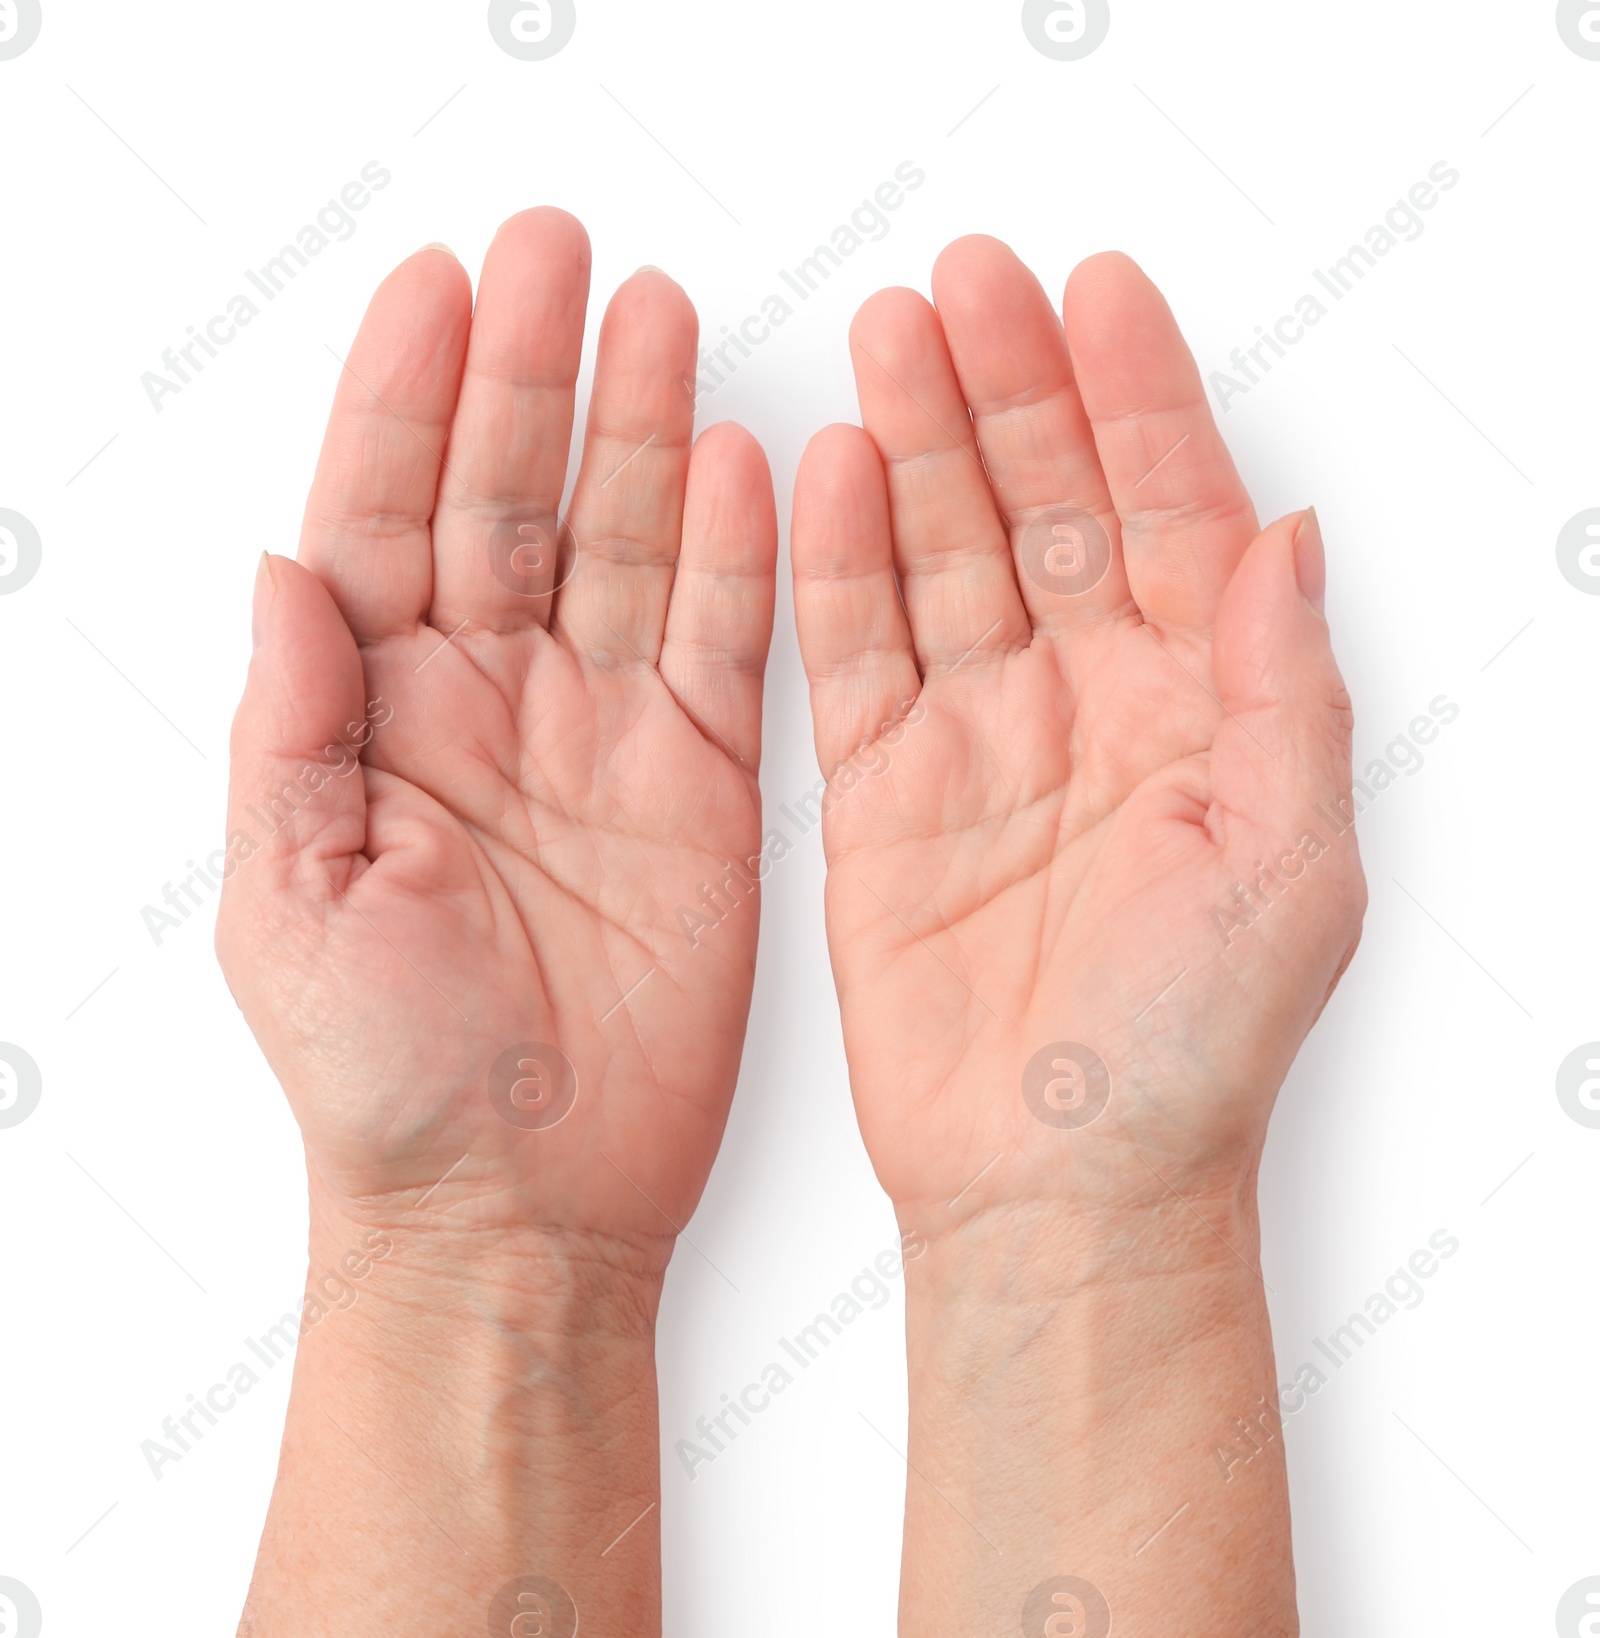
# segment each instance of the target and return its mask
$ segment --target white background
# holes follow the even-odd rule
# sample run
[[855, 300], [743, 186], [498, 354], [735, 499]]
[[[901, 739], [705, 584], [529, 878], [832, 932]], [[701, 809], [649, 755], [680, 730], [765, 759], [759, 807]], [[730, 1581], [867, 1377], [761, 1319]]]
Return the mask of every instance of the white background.
[[[380, 275], [427, 240], [448, 241], [474, 271], [500, 219], [538, 201], [581, 214], [595, 241], [595, 304], [639, 263], [660, 263], [690, 290], [708, 335], [737, 323], [906, 159], [928, 172], [881, 242], [865, 246], [703, 409], [752, 426], [772, 456], [782, 518], [807, 434], [856, 413], [843, 338], [855, 305], [886, 282], [925, 287], [936, 250], [968, 230], [1006, 237], [1055, 291], [1082, 255], [1121, 246], [1161, 282], [1208, 373], [1273, 321], [1441, 159], [1462, 182], [1222, 423], [1265, 517], [1316, 501], [1329, 539], [1329, 608], [1368, 763], [1442, 693], [1461, 713], [1361, 826], [1373, 897], [1363, 949], [1283, 1090], [1263, 1181], [1266, 1271], [1283, 1378], [1439, 1228], [1462, 1242], [1416, 1309], [1393, 1318], [1288, 1426], [1304, 1631], [1313, 1638], [1550, 1631], [1561, 1592], [1600, 1569], [1600, 1135], [1562, 1113], [1556, 1065], [1600, 1032], [1594, 855], [1600, 606], [1557, 572], [1557, 531], [1600, 498], [1596, 429], [1600, 67], [1562, 44], [1551, 4], [1114, 0], [1110, 39], [1083, 62], [1052, 62], [1029, 46], [1014, 2], [815, 0], [805, 6], [581, 0], [574, 41], [550, 62], [519, 63], [495, 46], [480, 3], [163, 4], [46, 0], [43, 35], [0, 71], [0, 505], [31, 518], [45, 544], [38, 577], [0, 602], [5, 793], [0, 905], [0, 1035], [38, 1060], [45, 1095], [28, 1122], [0, 1133], [0, 1572], [34, 1588], [50, 1634], [231, 1632], [269, 1493], [289, 1369], [281, 1367], [157, 1482], [139, 1451], [300, 1295], [305, 1208], [296, 1129], [213, 963], [209, 908], [155, 947], [140, 910], [221, 841], [227, 727], [248, 654], [249, 585], [262, 548], [290, 552], [341, 354]], [[901, 1444], [905, 1409], [899, 1302], [865, 1317], [693, 1483], [670, 1451], [896, 1235], [854, 1128], [822, 930], [820, 844], [815, 833], [768, 883], [751, 1035], [725, 1146], [669, 1281], [661, 1338], [667, 1633], [705, 1638], [893, 1631], [904, 1464], [863, 1418]], [[139, 380], [372, 159], [395, 180], [193, 385], [154, 412]], [[783, 577], [762, 774], [770, 813], [818, 778]]]

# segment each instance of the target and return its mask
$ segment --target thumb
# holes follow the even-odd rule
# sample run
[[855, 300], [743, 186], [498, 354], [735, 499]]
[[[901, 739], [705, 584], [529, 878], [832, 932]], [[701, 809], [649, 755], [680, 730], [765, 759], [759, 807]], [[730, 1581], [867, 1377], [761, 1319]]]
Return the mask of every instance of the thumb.
[[225, 903], [246, 911], [287, 889], [342, 890], [366, 840], [366, 802], [360, 755], [389, 709], [381, 700], [369, 709], [359, 648], [325, 586], [315, 574], [290, 559], [263, 554], [257, 573], [252, 611], [255, 648], [232, 731]]
[[1349, 697], [1332, 652], [1328, 625], [1322, 611], [1326, 572], [1323, 539], [1314, 509], [1273, 523], [1249, 547], [1224, 594], [1213, 633], [1213, 675], [1226, 715], [1217, 732], [1212, 759], [1213, 790], [1226, 812], [1243, 817], [1259, 831], [1249, 845], [1291, 847], [1306, 832], [1350, 825], [1352, 715]]

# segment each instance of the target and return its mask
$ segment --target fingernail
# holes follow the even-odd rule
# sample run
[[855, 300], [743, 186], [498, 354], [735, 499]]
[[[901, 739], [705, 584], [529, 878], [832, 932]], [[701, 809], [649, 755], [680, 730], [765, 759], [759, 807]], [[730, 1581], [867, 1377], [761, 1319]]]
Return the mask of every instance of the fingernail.
[[1326, 583], [1326, 564], [1324, 543], [1316, 509], [1312, 507], [1307, 509], [1297, 530], [1294, 541], [1296, 575], [1301, 592], [1308, 602], [1320, 613], [1324, 612]]
[[431, 242], [421, 247], [422, 251], [440, 251], [456, 260], [454, 251], [447, 245], [441, 242]]
[[252, 650], [259, 649], [262, 640], [267, 612], [275, 587], [271, 560], [268, 553], [263, 552], [259, 561], [252, 599]]
[[663, 269], [653, 264], [643, 264], [635, 270], [635, 277], [640, 273], [657, 273], [668, 277]]

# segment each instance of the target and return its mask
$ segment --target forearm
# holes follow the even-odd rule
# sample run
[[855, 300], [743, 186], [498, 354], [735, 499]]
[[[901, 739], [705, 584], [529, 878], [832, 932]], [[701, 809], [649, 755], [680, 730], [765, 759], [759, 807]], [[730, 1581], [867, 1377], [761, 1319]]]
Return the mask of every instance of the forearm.
[[1297, 1633], [1282, 1437], [1251, 1186], [1228, 1198], [1189, 1205], [1166, 1193], [1116, 1219], [1074, 1220], [1059, 1207], [1009, 1208], [974, 1218], [908, 1266], [910, 1462], [900, 1630], [904, 1638], [1024, 1631], [1028, 1638], [1106, 1638], [1093, 1595], [1056, 1578], [1071, 1577], [1097, 1590], [1122, 1638], [1181, 1631], [1195, 1638], [1280, 1638]]
[[[368, 1225], [354, 1225], [313, 1203], [310, 1315], [328, 1311], [302, 1330], [280, 1467], [241, 1633], [249, 1638], [314, 1638], [365, 1631], [418, 1635], [486, 1630], [492, 1609], [507, 1635], [571, 1638], [571, 1617], [554, 1587], [564, 1590], [592, 1638], [659, 1633], [659, 1445], [653, 1329], [661, 1280], [652, 1258], [549, 1236], [487, 1237], [464, 1231], [387, 1231], [373, 1248]], [[353, 1249], [372, 1266], [357, 1280], [323, 1281]]]

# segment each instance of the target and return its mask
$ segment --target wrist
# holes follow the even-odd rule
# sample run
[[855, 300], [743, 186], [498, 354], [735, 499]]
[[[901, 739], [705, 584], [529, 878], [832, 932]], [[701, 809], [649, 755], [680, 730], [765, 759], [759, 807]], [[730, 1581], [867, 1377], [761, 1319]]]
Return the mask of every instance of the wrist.
[[987, 1305], [1026, 1301], [1045, 1293], [1059, 1301], [1076, 1290], [1102, 1286], [1173, 1282], [1243, 1269], [1255, 1275], [1259, 1269], [1258, 1158], [1251, 1153], [1200, 1178], [1184, 1177], [1180, 1187], [1147, 1163], [1125, 1164], [1115, 1182], [1102, 1175], [1095, 1189], [1064, 1188], [1054, 1196], [1012, 1196], [976, 1187], [954, 1202], [897, 1200], [895, 1209], [903, 1230], [926, 1249], [917, 1259], [912, 1281], [943, 1301], [981, 1300]]
[[[1137, 1371], [1163, 1370], [1230, 1329], [1258, 1334], [1265, 1318], [1265, 1286], [1260, 1272], [1259, 1227], [1252, 1180], [1204, 1199], [1180, 1198], [1163, 1189], [1114, 1210], [1088, 1212], [1058, 1203], [1012, 1203], [975, 1212], [940, 1232], [917, 1231], [923, 1253], [907, 1263], [908, 1354], [913, 1386], [980, 1379], [1005, 1383], [1023, 1400], [1056, 1370], [1051, 1353], [1123, 1355]], [[902, 1214], [902, 1226], [911, 1230], [915, 1219]]]
[[280, 1471], [246, 1626], [259, 1634], [341, 1630], [472, 1631], [528, 1588], [555, 1590], [538, 1620], [571, 1603], [588, 1631], [659, 1631], [659, 1426], [653, 1341], [663, 1261], [653, 1248], [565, 1230], [474, 1230], [464, 1201], [446, 1214], [468, 1222], [374, 1221], [341, 1208], [313, 1185], [309, 1273]]
[[1086, 1212], [1036, 1204], [975, 1212], [907, 1263], [909, 1406], [906, 1578], [902, 1587], [902, 1631], [944, 1630], [955, 1611], [964, 1630], [1014, 1630], [1019, 1613], [1059, 1576], [1089, 1583], [1129, 1630], [1161, 1630], [1181, 1587], [1200, 1588], [1219, 1618], [1209, 1631], [1293, 1632], [1293, 1589], [1283, 1451], [1252, 1189], [1228, 1190], [1206, 1201], [1148, 1197], [1134, 1210]]
[[515, 1231], [391, 1224], [380, 1227], [333, 1212], [314, 1196], [306, 1295], [302, 1309], [294, 1392], [343, 1399], [357, 1416], [409, 1416], [451, 1445], [461, 1466], [516, 1492], [562, 1468], [593, 1478], [591, 1460], [606, 1448], [629, 1450], [629, 1479], [653, 1491], [658, 1464], [655, 1335], [663, 1275], [654, 1253], [605, 1237], [544, 1229]]
[[302, 1327], [308, 1332], [358, 1309], [365, 1327], [399, 1333], [485, 1325], [543, 1337], [552, 1345], [653, 1348], [656, 1318], [672, 1241], [661, 1237], [640, 1238], [551, 1225], [510, 1227], [474, 1210], [470, 1197], [435, 1208], [377, 1215], [335, 1199], [312, 1175], [307, 1284]]

